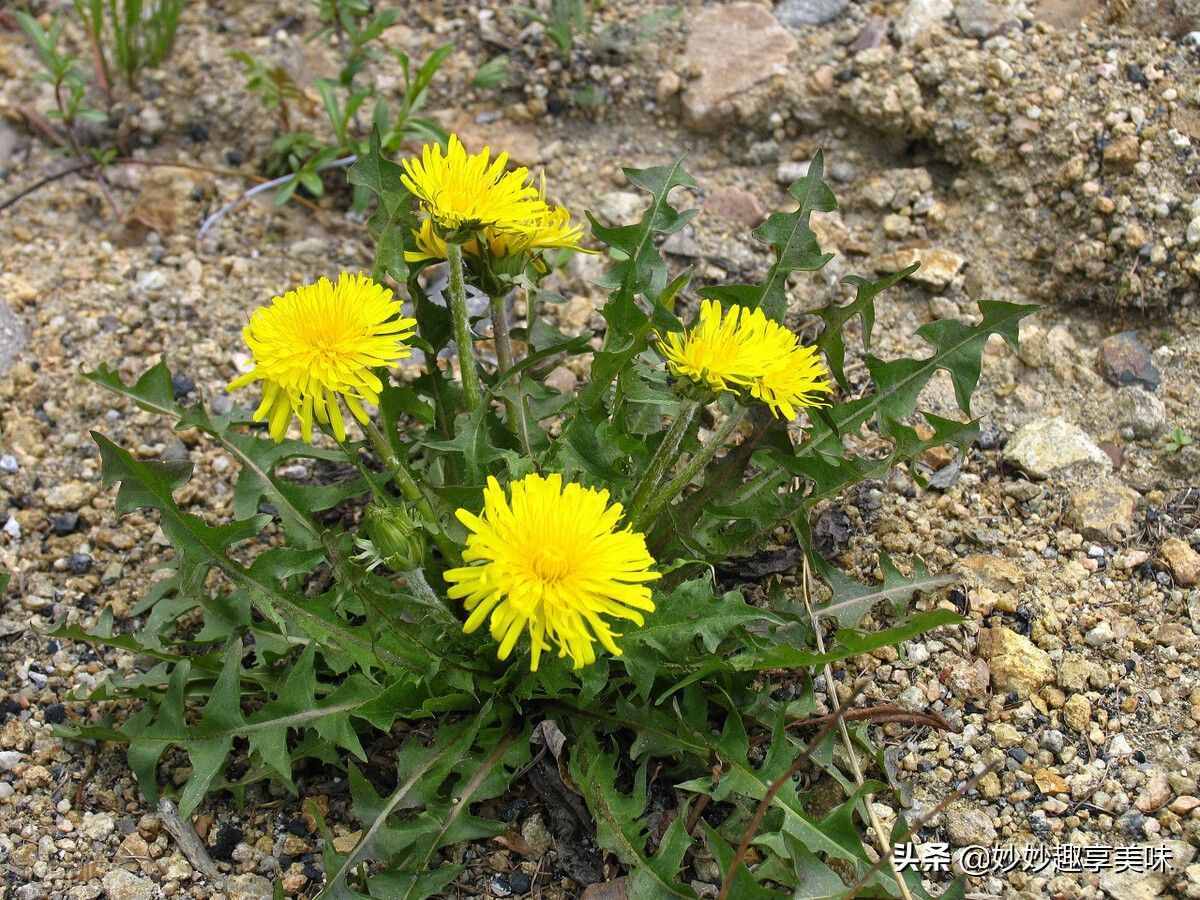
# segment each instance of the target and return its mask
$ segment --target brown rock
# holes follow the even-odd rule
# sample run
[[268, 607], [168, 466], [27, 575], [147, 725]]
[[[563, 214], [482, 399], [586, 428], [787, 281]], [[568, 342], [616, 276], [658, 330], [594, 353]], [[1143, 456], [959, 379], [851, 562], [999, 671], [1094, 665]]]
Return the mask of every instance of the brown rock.
[[988, 664], [985, 660], [977, 659], [971, 662], [958, 658], [939, 677], [954, 695], [965, 698], [982, 698], [987, 695], [991, 674]]
[[1170, 805], [1169, 809], [1177, 815], [1183, 816], [1187, 815], [1200, 806], [1200, 799], [1189, 795], [1184, 795], [1176, 798]]
[[1135, 135], [1125, 135], [1106, 146], [1103, 152], [1103, 160], [1106, 167], [1111, 167], [1119, 171], [1130, 171], [1140, 159], [1140, 147], [1138, 139]]
[[754, 3], [734, 3], [706, 8], [693, 20], [685, 51], [685, 62], [699, 76], [687, 86], [683, 96], [683, 108], [686, 124], [693, 129], [709, 128], [733, 117], [736, 103], [757, 85], [775, 76], [786, 74], [788, 61], [797, 48], [797, 41], [764, 6]]
[[1048, 768], [1041, 768], [1034, 774], [1034, 782], [1041, 791], [1046, 794], [1070, 794], [1070, 788], [1065, 779], [1057, 772]]
[[1072, 493], [1070, 499], [1070, 519], [1073, 526], [1087, 539], [1117, 543], [1130, 534], [1134, 526], [1134, 515], [1139, 495], [1131, 489], [1115, 482], [1108, 482], [1080, 489]]
[[911, 275], [912, 280], [938, 290], [947, 286], [960, 271], [965, 262], [963, 257], [948, 250], [937, 248], [907, 248], [884, 254], [875, 260], [875, 270], [879, 273], [889, 273], [901, 270], [918, 261], [921, 266]]
[[765, 216], [765, 211], [756, 196], [752, 193], [736, 187], [720, 187], [713, 190], [705, 200], [704, 211], [717, 218], [748, 227], [752, 227], [760, 223]]
[[1067, 701], [1063, 708], [1064, 720], [1068, 727], [1078, 733], [1086, 733], [1089, 728], [1092, 710], [1090, 702], [1081, 694], [1074, 694]]
[[1041, 0], [1036, 6], [1036, 19], [1054, 28], [1066, 31], [1074, 31], [1087, 19], [1099, 19], [1104, 14], [1105, 4], [1100, 0]]
[[1113, 335], [1102, 341], [1099, 348], [1098, 362], [1100, 373], [1112, 384], [1119, 387], [1127, 385], [1140, 385], [1151, 391], [1157, 390], [1162, 377], [1154, 364], [1149, 351], [1137, 336], [1136, 332], [1129, 331]]
[[1025, 575], [1021, 567], [1009, 559], [985, 554], [973, 554], [962, 559], [957, 568], [971, 579], [976, 586], [984, 587], [999, 593], [1007, 593], [1022, 589], [1025, 584]]
[[1151, 776], [1146, 786], [1135, 802], [1137, 809], [1146, 814], [1152, 813], [1163, 807], [1171, 798], [1171, 789], [1165, 773], [1159, 772]]
[[1190, 545], [1178, 538], [1171, 538], [1164, 542], [1160, 550], [1160, 554], [1167, 563], [1177, 584], [1186, 587], [1193, 586], [1200, 582], [1200, 554], [1193, 550]]
[[1190, 629], [1177, 622], [1165, 622], [1160, 625], [1156, 635], [1156, 642], [1161, 645], [1171, 646], [1182, 652], [1193, 649], [1197, 643], [1197, 638]]
[[988, 662], [994, 687], [999, 690], [1011, 690], [1022, 696], [1033, 694], [1043, 685], [1054, 680], [1054, 666], [1048, 654], [1036, 646], [1027, 638], [1002, 626], [996, 626], [980, 632], [978, 651]]

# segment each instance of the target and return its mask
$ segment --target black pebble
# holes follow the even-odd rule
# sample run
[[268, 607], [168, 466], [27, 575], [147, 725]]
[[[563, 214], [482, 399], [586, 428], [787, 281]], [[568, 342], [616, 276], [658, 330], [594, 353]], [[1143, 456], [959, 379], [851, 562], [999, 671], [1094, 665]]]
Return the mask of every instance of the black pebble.
[[77, 530], [79, 523], [79, 515], [75, 512], [68, 512], [53, 517], [51, 521], [51, 529], [54, 534], [60, 536], [69, 535]]
[[61, 724], [65, 719], [66, 715], [65, 706], [60, 703], [45, 707], [43, 714], [44, 722], [51, 724]]
[[299, 818], [294, 818], [287, 823], [286, 830], [291, 834], [302, 837], [306, 836], [308, 832], [307, 826], [303, 819]]
[[1008, 755], [1019, 764], [1023, 764], [1028, 759], [1028, 753], [1023, 749], [1019, 747], [1013, 747], [1008, 750]]
[[208, 141], [209, 137], [209, 133], [207, 127], [200, 123], [192, 123], [188, 125], [187, 132], [189, 139], [196, 143], [203, 143]]
[[1141, 67], [1133, 63], [1126, 65], [1125, 73], [1128, 81], [1143, 87], [1148, 86], [1148, 81]]
[[500, 814], [501, 819], [507, 822], [513, 822], [522, 817], [529, 806], [529, 801], [522, 798], [516, 798], [511, 802], [502, 807]]
[[0, 701], [0, 723], [2, 723], [12, 716], [18, 715], [21, 711], [20, 705], [7, 696], [4, 700]]
[[211, 856], [224, 861], [231, 861], [232, 852], [244, 837], [243, 831], [235, 825], [227, 824], [221, 826], [211, 849]]
[[90, 570], [92, 563], [92, 559], [89, 554], [80, 553], [70, 554], [67, 560], [68, 569], [74, 574], [78, 575], [82, 575], [86, 573]]
[[234, 166], [238, 166], [242, 164], [244, 160], [244, 156], [239, 150], [234, 149], [226, 152], [225, 157], [227, 164]]
[[172, 384], [174, 399], [178, 400], [182, 399], [192, 392], [195, 388], [195, 381], [183, 373], [177, 373], [172, 376]]
[[303, 871], [306, 877], [317, 883], [322, 883], [324, 876], [322, 871], [312, 864], [308, 864], [304, 866]]
[[514, 894], [521, 895], [527, 894], [531, 887], [531, 880], [530, 876], [523, 872], [517, 872], [509, 875], [509, 885]]

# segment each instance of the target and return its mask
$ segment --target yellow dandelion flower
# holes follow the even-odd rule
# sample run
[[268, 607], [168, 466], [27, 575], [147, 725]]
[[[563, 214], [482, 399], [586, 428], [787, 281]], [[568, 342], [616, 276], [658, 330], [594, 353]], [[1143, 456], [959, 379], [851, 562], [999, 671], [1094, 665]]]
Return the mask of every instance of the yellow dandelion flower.
[[492, 161], [488, 147], [469, 156], [457, 136], [451, 134], [446, 153], [436, 144], [424, 145], [421, 157], [403, 160], [402, 184], [417, 198], [436, 226], [444, 232], [465, 228], [478, 228], [524, 222], [536, 219], [543, 205], [537, 187], [529, 183], [528, 170], [523, 167], [506, 172], [508, 155], [502, 152]]
[[766, 404], [778, 417], [794, 419], [799, 408], [826, 405], [821, 395], [833, 393], [825, 368], [815, 347], [801, 345], [795, 334], [767, 317], [760, 309], [750, 310], [734, 304], [725, 312], [717, 300], [702, 301], [698, 323], [685, 333], [671, 332], [658, 345], [672, 373], [715, 391], [744, 392]]
[[[490, 255], [497, 259], [545, 249], [565, 248], [587, 253], [595, 252], [582, 247], [583, 226], [572, 222], [569, 211], [564, 208], [547, 205], [530, 221], [518, 223], [506, 223], [502, 226], [488, 226], [481, 231]], [[446, 242], [436, 231], [432, 219], [426, 218], [414, 232], [417, 249], [404, 252], [407, 262], [446, 258]], [[475, 237], [463, 245], [465, 255], [479, 257], [480, 245]]]
[[530, 634], [532, 671], [537, 671], [541, 653], [556, 643], [560, 657], [571, 656], [576, 670], [595, 661], [594, 640], [614, 655], [622, 653], [613, 638], [619, 637], [601, 617], [608, 616], [645, 624], [641, 611], [652, 612], [655, 608], [647, 583], [659, 578], [642, 534], [628, 529], [616, 530], [624, 508], [618, 503], [610, 504], [608, 491], [591, 489], [572, 483], [563, 486], [561, 475], [540, 476], [532, 473], [510, 485], [511, 502], [497, 481], [489, 476], [481, 516], [459, 508], [457, 518], [471, 531], [462, 557], [469, 565], [447, 571], [443, 576], [450, 583], [449, 598], [462, 599], [470, 615], [463, 628], [467, 634], [476, 630], [490, 614], [490, 635], [499, 642], [498, 658], [507, 659], [523, 632]]
[[326, 278], [273, 298], [270, 304], [254, 311], [242, 335], [253, 356], [255, 369], [231, 382], [226, 389], [231, 391], [257, 381], [263, 381], [263, 399], [254, 414], [255, 421], [268, 421], [272, 439], [282, 441], [293, 415], [300, 420], [304, 441], [312, 441], [313, 420], [329, 425], [339, 441], [346, 437], [341, 401], [361, 424], [369, 421], [362, 402], [378, 403], [383, 384], [371, 369], [390, 366], [412, 353], [404, 341], [413, 334], [416, 321], [401, 315], [401, 302], [387, 289], [366, 276], [342, 273], [335, 285]]

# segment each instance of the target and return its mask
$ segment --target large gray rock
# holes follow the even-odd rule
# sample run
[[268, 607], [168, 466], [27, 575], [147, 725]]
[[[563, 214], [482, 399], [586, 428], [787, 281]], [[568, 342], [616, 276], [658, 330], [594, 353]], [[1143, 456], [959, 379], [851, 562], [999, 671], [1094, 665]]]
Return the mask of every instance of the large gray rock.
[[1128, 385], [1118, 390], [1116, 399], [1118, 420], [1122, 427], [1128, 427], [1135, 438], [1153, 438], [1167, 426], [1167, 413], [1164, 403], [1152, 393], [1137, 385]]
[[775, 15], [779, 22], [790, 27], [799, 27], [823, 24], [832, 21], [842, 15], [848, 7], [848, 0], [783, 0], [775, 7]]
[[103, 877], [102, 883], [105, 895], [110, 900], [154, 900], [157, 893], [154, 883], [146, 878], [135, 875], [123, 869], [113, 869]]
[[1034, 478], [1043, 479], [1074, 466], [1089, 465], [1108, 473], [1112, 467], [1111, 459], [1079, 427], [1058, 417], [1036, 419], [1020, 428], [1005, 447], [1004, 460]]
[[796, 38], [763, 6], [752, 3], [734, 3], [724, 6], [713, 6], [702, 11], [692, 23], [685, 51], [685, 64], [698, 75], [687, 87], [683, 96], [683, 108], [686, 124], [693, 129], [710, 128], [734, 117], [737, 110], [735, 104], [745, 100], [752, 89], [775, 76], [786, 75], [788, 61], [797, 48]]
[[903, 42], [909, 42], [941, 21], [947, 18], [953, 11], [953, 0], [911, 0], [896, 24], [896, 32]]
[[1019, 27], [1019, 22], [1011, 6], [991, 0], [960, 0], [955, 9], [955, 14], [960, 28], [967, 36], [983, 39], [988, 38], [1006, 29]]

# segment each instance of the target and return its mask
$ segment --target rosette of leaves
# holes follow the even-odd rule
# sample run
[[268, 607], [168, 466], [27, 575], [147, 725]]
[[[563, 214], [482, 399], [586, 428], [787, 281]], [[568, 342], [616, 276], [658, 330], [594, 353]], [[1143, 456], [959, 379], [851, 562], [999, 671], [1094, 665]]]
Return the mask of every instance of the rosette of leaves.
[[[410, 381], [386, 381], [377, 418], [386, 442], [324, 447], [269, 440], [242, 409], [222, 415], [175, 400], [168, 367], [161, 363], [130, 384], [105, 367], [87, 376], [98, 385], [221, 448], [238, 466], [230, 521], [213, 522], [196, 500], [180, 502], [190, 465], [138, 458], [97, 433], [105, 482], [117, 487], [116, 512], [152, 509], [175, 550], [171, 571], [120, 624], [106, 613], [90, 632], [65, 622], [55, 635], [135, 653], [139, 665], [92, 691], [87, 701], [127, 700], [66, 731], [77, 739], [121, 742], [148, 801], [170, 787], [163, 760], [191, 766], [178, 800], [185, 818], [221, 792], [250, 801], [271, 781], [295, 793], [314, 769], [344, 772], [363, 836], [349, 854], [325, 844], [325, 898], [437, 896], [462, 870], [447, 847], [502, 833], [496, 800], [538, 770], [580, 795], [594, 822], [593, 851], [610, 854], [624, 866], [630, 898], [693, 897], [696, 859], [715, 860], [731, 897], [836, 896], [857, 880], [863, 896], [926, 896], [914, 874], [906, 886], [871, 862], [863, 843], [866, 795], [888, 787], [852, 779], [832, 733], [790, 727], [815, 712], [814, 678], [827, 665], [959, 620], [942, 607], [909, 612], [912, 596], [949, 583], [915, 563], [907, 579], [884, 557], [884, 584], [861, 585], [809, 553], [827, 590], [811, 613], [776, 585], [759, 604], [716, 584], [711, 572], [760, 547], [779, 525], [789, 525], [806, 551], [813, 506], [936, 445], [971, 441], [970, 402], [989, 335], [1015, 343], [1018, 322], [1033, 307], [984, 301], [975, 324], [938, 320], [919, 329], [929, 350], [913, 358], [881, 359], [871, 353], [876, 296], [912, 270], [874, 281], [853, 278], [854, 300], [822, 309], [820, 345], [846, 398], [814, 416], [802, 433], [760, 417], [750, 435], [710, 466], [649, 530], [664, 578], [645, 625], [621, 637], [622, 654], [576, 671], [550, 655], [537, 672], [496, 660], [494, 644], [461, 631], [462, 614], [439, 601], [464, 533], [451, 511], [479, 507], [485, 480], [557, 471], [627, 502], [679, 403], [650, 352], [655, 335], [683, 327], [676, 310], [690, 294], [688, 274], [671, 274], [658, 244], [692, 219], [675, 198], [696, 185], [679, 162], [624, 172], [648, 202], [638, 222], [592, 228], [609, 254], [603, 345], [564, 336], [535, 314], [520, 335], [528, 353], [503, 376], [483, 372], [488, 402], [469, 412], [458, 384], [437, 364]], [[412, 202], [377, 142], [351, 172], [351, 181], [378, 198], [370, 226], [377, 248], [376, 275], [406, 286], [420, 330], [415, 343], [433, 361], [453, 340], [447, 310], [426, 295], [422, 267], [403, 261], [413, 242]], [[700, 289], [699, 295], [784, 315], [788, 277], [825, 265], [809, 217], [835, 205], [818, 158], [791, 191], [797, 208], [773, 215], [754, 232], [775, 258], [761, 282]], [[366, 503], [401, 502], [393, 477], [402, 461], [418, 476], [411, 502], [435, 540], [421, 544], [421, 572], [431, 591], [383, 565], [369, 571], [354, 558], [358, 516]], [[919, 412], [920, 391], [938, 369], [950, 373], [965, 422]], [[590, 379], [574, 394], [561, 394], [542, 380], [550, 365], [579, 353], [590, 357]], [[859, 317], [870, 385], [852, 384], [845, 367], [844, 325]], [[856, 456], [842, 437], [867, 429], [888, 451]], [[753, 824], [754, 865], [735, 865], [734, 849]], [[856, 747], [878, 757], [865, 724], [849, 729]], [[891, 626], [864, 631], [862, 617], [882, 605]], [[558, 766], [530, 737], [557, 733]], [[837, 625], [820, 653], [808, 645], [824, 622]], [[372, 748], [391, 748], [395, 768], [371, 766]], [[533, 261], [513, 284], [539, 289]], [[800, 762], [810, 778], [776, 784]], [[536, 429], [526, 454], [519, 427]]]

